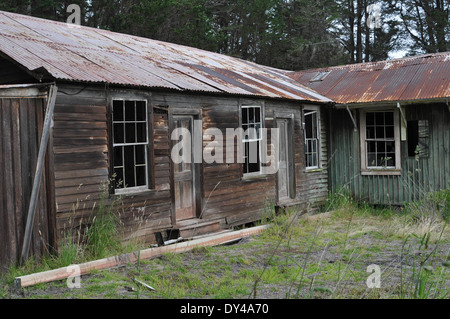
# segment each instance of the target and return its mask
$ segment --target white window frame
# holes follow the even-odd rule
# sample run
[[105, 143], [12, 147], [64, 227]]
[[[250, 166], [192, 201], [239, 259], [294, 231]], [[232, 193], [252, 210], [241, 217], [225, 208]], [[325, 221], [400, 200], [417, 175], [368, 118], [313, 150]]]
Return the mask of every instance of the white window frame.
[[[360, 112], [360, 139], [361, 161], [361, 175], [401, 175], [401, 153], [400, 130], [401, 129], [399, 113], [398, 109], [361, 109]], [[366, 114], [373, 112], [393, 112], [394, 116], [394, 138], [393, 140], [395, 144], [395, 166], [369, 166], [368, 160], [367, 149], [366, 126]]]
[[[303, 124], [304, 142], [305, 170], [308, 171], [316, 170], [322, 168], [321, 155], [321, 146], [322, 142], [321, 135], [321, 124], [320, 107], [315, 105], [305, 105], [303, 108]], [[317, 165], [313, 166], [307, 166], [307, 160], [306, 160], [308, 140], [310, 140], [306, 136], [306, 120], [305, 116], [306, 116], [312, 113], [316, 113], [317, 129]], [[306, 112], [310, 110], [312, 112]]]
[[[112, 156], [114, 156], [114, 148], [117, 147], [134, 146], [141, 145], [145, 146], [144, 157], [145, 155], [145, 164], [140, 164], [145, 167], [145, 185], [136, 186], [132, 187], [125, 187], [126, 182], [124, 177], [123, 184], [119, 187], [114, 186], [114, 194], [120, 195], [125, 194], [135, 193], [145, 191], [149, 189], [149, 180], [148, 176], [149, 164], [148, 152], [149, 138], [149, 131], [148, 102], [146, 99], [132, 98], [113, 98], [111, 103], [112, 113], [112, 138], [113, 144]], [[139, 102], [145, 102], [145, 111], [146, 137], [146, 142], [122, 143], [115, 143], [114, 138], [114, 124], [119, 123], [124, 124], [125, 129], [125, 123], [144, 123], [144, 121], [125, 121], [125, 115], [122, 121], [114, 121], [114, 111], [113, 107], [115, 101], [121, 101], [124, 103], [128, 101]], [[124, 153], [122, 150], [122, 164], [124, 168], [125, 166]], [[136, 169], [136, 159], [135, 157], [133, 165]], [[114, 162], [113, 171], [118, 167]], [[125, 138], [125, 132], [124, 135]]]
[[[251, 138], [245, 139], [245, 133], [248, 128], [244, 130], [244, 134], [242, 137], [243, 149], [243, 156], [245, 159], [245, 143], [254, 142], [259, 142], [259, 150], [258, 154], [259, 162], [259, 170], [255, 172], [244, 173], [243, 176], [248, 177], [262, 175], [262, 163], [261, 148], [262, 134], [261, 130], [256, 138]], [[256, 108], [260, 110], [260, 128], [262, 129], [264, 126], [264, 114], [263, 105], [248, 104], [250, 105], [241, 105], [240, 110], [239, 108], [240, 114], [240, 126], [243, 130], [243, 125], [247, 125], [250, 123], [243, 123], [242, 113], [242, 109]], [[243, 167], [245, 164], [245, 160], [244, 158]]]

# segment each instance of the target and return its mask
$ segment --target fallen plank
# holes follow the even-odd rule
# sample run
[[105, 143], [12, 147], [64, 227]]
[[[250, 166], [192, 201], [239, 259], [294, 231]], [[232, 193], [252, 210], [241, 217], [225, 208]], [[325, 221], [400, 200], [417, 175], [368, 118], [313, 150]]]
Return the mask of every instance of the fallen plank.
[[[229, 242], [238, 239], [260, 233], [270, 225], [264, 225], [231, 232], [223, 233], [206, 237], [165, 246], [158, 247], [141, 250], [140, 252], [134, 252], [106, 258], [76, 265], [79, 270], [78, 275], [83, 275], [88, 273], [93, 270], [99, 270], [124, 265], [128, 263], [132, 263], [137, 262], [139, 257], [142, 260], [154, 258], [166, 253], [180, 253], [189, 251], [197, 247], [214, 246]], [[69, 271], [69, 266], [56, 269], [14, 278], [14, 287], [18, 289], [42, 283], [66, 279], [72, 276], [73, 271]], [[70, 269], [74, 269], [72, 265]]]

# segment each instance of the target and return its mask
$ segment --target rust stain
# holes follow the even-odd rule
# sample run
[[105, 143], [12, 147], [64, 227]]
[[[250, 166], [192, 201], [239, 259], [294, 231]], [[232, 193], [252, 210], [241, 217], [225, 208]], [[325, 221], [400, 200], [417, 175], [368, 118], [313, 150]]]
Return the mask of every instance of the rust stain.
[[[340, 66], [286, 73], [300, 83], [341, 104], [359, 103], [385, 101], [402, 101], [439, 98], [449, 97], [450, 75], [450, 52], [431, 54], [385, 61]], [[314, 77], [321, 72], [329, 72], [322, 80], [313, 81]]]
[[182, 91], [192, 91], [246, 95], [309, 101], [332, 102], [330, 99], [306, 87], [300, 85], [280, 70], [255, 64], [235, 58], [198, 49], [94, 28], [70, 26], [68, 24], [0, 11], [0, 51], [30, 70], [44, 69], [56, 79], [83, 82], [105, 83], [135, 86], [164, 88]]

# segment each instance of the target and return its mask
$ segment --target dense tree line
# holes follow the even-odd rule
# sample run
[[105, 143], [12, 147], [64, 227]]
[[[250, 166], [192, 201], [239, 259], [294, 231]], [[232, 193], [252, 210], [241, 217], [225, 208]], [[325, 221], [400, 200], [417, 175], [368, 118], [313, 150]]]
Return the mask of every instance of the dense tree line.
[[403, 50], [410, 54], [441, 52], [449, 50], [449, 0], [390, 0], [386, 1], [364, 0], [171, 0], [144, 0], [140, 1], [124, 0], [0, 0], [0, 10], [11, 11], [65, 22], [70, 14], [66, 10], [69, 4], [77, 4], [81, 7], [82, 24], [86, 25], [200, 48], [234, 56], [279, 68], [295, 70], [341, 64], [383, 60], [396, 50]]

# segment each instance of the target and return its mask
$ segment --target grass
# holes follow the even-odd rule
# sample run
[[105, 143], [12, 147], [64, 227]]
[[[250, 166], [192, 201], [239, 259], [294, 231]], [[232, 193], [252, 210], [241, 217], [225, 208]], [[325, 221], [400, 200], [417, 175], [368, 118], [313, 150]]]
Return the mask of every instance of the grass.
[[65, 267], [70, 265], [89, 261], [136, 250], [136, 243], [130, 242], [125, 245], [120, 242], [120, 234], [119, 230], [120, 226], [119, 212], [117, 208], [121, 199], [118, 197], [109, 200], [109, 186], [112, 181], [110, 181], [101, 185], [101, 195], [98, 202], [93, 203], [93, 206], [90, 219], [83, 231], [76, 228], [69, 230], [61, 241], [60, 245], [56, 254], [47, 253], [38, 260], [31, 258], [21, 265], [13, 265], [9, 268], [7, 273], [2, 275], [1, 282], [11, 285], [15, 277], [48, 270]]
[[[400, 210], [389, 207], [373, 207], [353, 201], [350, 197], [344, 194], [335, 194], [329, 197], [328, 208], [335, 212], [328, 218], [315, 220], [301, 217], [294, 208], [276, 216], [269, 202], [264, 219], [270, 220], [272, 226], [263, 233], [230, 246], [202, 247], [183, 254], [166, 254], [156, 259], [139, 261], [136, 265], [95, 272], [82, 278], [82, 288], [69, 290], [63, 281], [43, 284], [24, 289], [25, 298], [276, 298], [389, 298], [437, 299], [449, 297], [450, 233], [448, 229], [445, 207], [448, 197], [447, 193], [430, 195], [437, 203], [426, 201], [413, 203]], [[56, 260], [40, 264], [42, 269], [57, 264], [63, 265], [85, 254], [69, 243]], [[366, 281], [370, 274], [367, 269], [370, 264], [377, 264], [381, 270], [381, 288], [368, 288]], [[11, 293], [8, 281], [0, 281], [0, 298], [19, 297]], [[29, 268], [12, 269], [14, 275], [34, 269], [36, 263], [30, 262]], [[133, 282], [134, 277], [157, 289], [151, 291]]]

